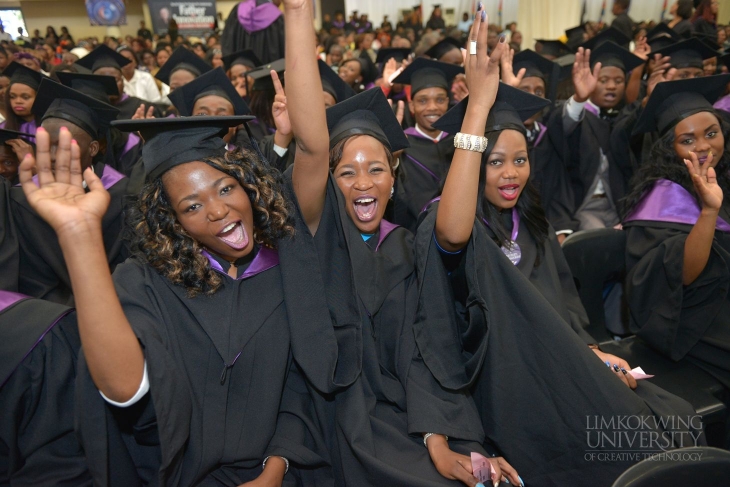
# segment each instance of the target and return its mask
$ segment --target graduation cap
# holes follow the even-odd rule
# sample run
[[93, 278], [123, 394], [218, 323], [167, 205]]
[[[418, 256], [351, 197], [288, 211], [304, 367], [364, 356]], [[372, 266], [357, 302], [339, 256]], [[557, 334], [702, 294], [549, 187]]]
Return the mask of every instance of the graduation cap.
[[581, 25], [574, 27], [565, 30], [565, 34], [567, 39], [567, 44], [570, 48], [571, 52], [576, 50], [578, 46], [584, 42], [585, 24], [581, 24]]
[[435, 87], [442, 88], [449, 92], [450, 83], [457, 74], [464, 73], [464, 68], [454, 65], [424, 58], [417, 58], [401, 73], [392, 82], [408, 85], [411, 85], [411, 96], [415, 96], [417, 92], [427, 88]]
[[387, 62], [391, 58], [395, 58], [396, 62], [400, 63], [410, 55], [412, 51], [411, 48], [382, 48], [377, 52], [376, 63], [378, 64]]
[[173, 53], [165, 63], [159, 70], [154, 77], [169, 86], [170, 76], [175, 72], [182, 69], [191, 73], [196, 77], [211, 70], [212, 67], [191, 51], [180, 45]]
[[346, 83], [323, 61], [319, 58], [318, 64], [323, 90], [334, 97], [336, 104], [350, 98], [356, 94], [354, 90]]
[[230, 128], [254, 119], [253, 116], [196, 116], [170, 118], [129, 120], [116, 120], [112, 125], [122, 131], [139, 131], [143, 139], [142, 158], [148, 180], [153, 180], [175, 166], [190, 162], [203, 160], [207, 158], [226, 155], [226, 144], [222, 139]]
[[730, 81], [730, 74], [718, 75], [663, 82], [656, 85], [633, 130], [633, 134], [658, 131], [661, 136], [686, 117], [703, 111], [714, 112], [713, 103], [724, 94], [725, 88]]
[[[495, 102], [490, 110], [485, 127], [484, 133], [509, 129], [518, 130], [525, 135], [526, 131], [523, 122], [551, 104], [549, 100], [541, 98], [500, 82]], [[434, 123], [433, 127], [448, 133], [458, 133], [461, 129], [462, 123], [467, 110], [468, 96], [453, 107]]]
[[604, 30], [592, 38], [580, 45], [585, 49], [591, 49], [592, 51], [599, 47], [606, 42], [612, 42], [623, 47], [627, 47], [632, 40], [616, 28], [611, 27]]
[[222, 59], [226, 71], [231, 69], [234, 65], [242, 65], [247, 67], [253, 69], [262, 64], [260, 60], [252, 50], [246, 49], [223, 57]]
[[671, 66], [678, 69], [691, 67], [703, 69], [703, 60], [717, 56], [717, 52], [713, 50], [697, 38], [691, 38], [686, 40], [673, 44], [662, 49], [658, 52], [663, 56], [669, 56]]
[[22, 137], [27, 139], [28, 138], [35, 138], [35, 135], [16, 131], [12, 130], [4, 129], [0, 128], [0, 145], [4, 145], [7, 141], [12, 140], [18, 139]]
[[575, 51], [566, 44], [561, 41], [557, 40], [551, 40], [539, 39], [535, 41], [541, 45], [540, 54], [544, 56], [552, 56], [556, 58], [566, 54], [573, 53], [571, 52]]
[[64, 72], [60, 72], [55, 73], [62, 84], [96, 99], [103, 102], [108, 103], [110, 96], [120, 96], [118, 86], [115, 78], [111, 76]]
[[65, 120], [78, 126], [96, 140], [108, 129], [111, 121], [115, 120], [119, 112], [117, 108], [45, 77], [41, 83], [32, 109], [35, 115], [41, 116], [43, 120], [50, 118], [57, 118]]
[[446, 37], [433, 46], [425, 52], [425, 55], [433, 59], [437, 60], [452, 50], [455, 49], [459, 50], [463, 47], [461, 43], [455, 39], [451, 37]]
[[621, 69], [626, 73], [644, 64], [645, 61], [624, 48], [611, 41], [608, 41], [601, 44], [591, 52], [590, 63], [592, 68], [596, 63], [601, 62], [602, 67], [616, 67]]
[[283, 58], [265, 65], [259, 66], [253, 70], [247, 72], [246, 75], [255, 80], [252, 87], [252, 91], [273, 91], [275, 90], [270, 72], [272, 70], [276, 71], [281, 79], [285, 70], [285, 59]]
[[664, 23], [659, 23], [645, 35], [652, 52], [655, 52], [677, 42], [681, 41], [683, 39], [674, 30], [670, 28]]
[[111, 67], [119, 70], [131, 62], [131, 61], [107, 46], [102, 44], [97, 47], [92, 51], [77, 61], [75, 63], [89, 70], [93, 73], [102, 68], [107, 67]]
[[330, 148], [342, 140], [352, 135], [368, 135], [374, 137], [393, 152], [409, 147], [409, 143], [402, 129], [381, 89], [376, 87], [361, 93], [329, 108], [326, 111], [330, 140]]
[[719, 51], [723, 48], [714, 40], [717, 39], [709, 36], [698, 35], [700, 36], [697, 36], [700, 40], [713, 50], [715, 51]]
[[555, 64], [553, 61], [549, 60], [533, 51], [529, 49], [527, 49], [514, 55], [513, 62], [513, 70], [516, 76], [520, 69], [525, 68], [526, 70], [524, 77], [539, 77], [546, 81], [552, 75]]
[[203, 97], [213, 95], [218, 96], [229, 101], [233, 105], [235, 115], [248, 115], [251, 113], [249, 107], [237, 92], [223, 70], [221, 68], [217, 68], [200, 76], [192, 81], [170, 93], [168, 97], [181, 116], [194, 116], [193, 109], [196, 101]]
[[33, 70], [17, 62], [13, 61], [7, 66], [3, 72], [3, 75], [10, 78], [10, 84], [19, 83], [28, 86], [37, 92], [40, 84], [44, 76], [39, 72]]

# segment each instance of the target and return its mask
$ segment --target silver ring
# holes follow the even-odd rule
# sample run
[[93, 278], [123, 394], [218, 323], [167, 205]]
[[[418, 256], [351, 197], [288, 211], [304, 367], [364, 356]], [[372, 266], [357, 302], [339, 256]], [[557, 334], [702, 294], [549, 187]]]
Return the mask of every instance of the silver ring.
[[472, 55], [476, 55], [477, 51], [477, 42], [475, 41], [470, 41], [469, 46], [469, 54]]

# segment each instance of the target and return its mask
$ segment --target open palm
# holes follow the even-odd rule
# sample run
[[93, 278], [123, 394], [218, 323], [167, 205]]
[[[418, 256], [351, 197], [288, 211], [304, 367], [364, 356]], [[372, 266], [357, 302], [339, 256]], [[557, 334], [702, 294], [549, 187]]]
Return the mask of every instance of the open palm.
[[[91, 170], [86, 170], [82, 177], [79, 146], [72, 139], [70, 132], [63, 127], [60, 132], [54, 168], [51, 163], [49, 134], [40, 127], [36, 135], [36, 157], [29, 155], [25, 157], [19, 169], [19, 177], [23, 190], [30, 205], [59, 235], [65, 232], [74, 232], [85, 229], [100, 228], [102, 218], [109, 205], [110, 197], [100, 180]], [[33, 181], [32, 170], [36, 166], [39, 184]], [[84, 178], [90, 191], [86, 192], [83, 186]]]
[[684, 160], [690, 174], [696, 191], [702, 203], [703, 208], [714, 210], [718, 210], [722, 207], [723, 195], [722, 189], [718, 184], [715, 169], [710, 166], [713, 158], [712, 154], [708, 155], [706, 161], [702, 164], [700, 164], [696, 154], [690, 151], [691, 160]]
[[580, 47], [576, 54], [572, 72], [572, 78], [575, 89], [575, 99], [579, 102], [585, 102], [590, 96], [596, 88], [598, 77], [601, 67], [601, 63], [596, 63], [592, 70], [590, 66], [590, 50], [585, 50]]

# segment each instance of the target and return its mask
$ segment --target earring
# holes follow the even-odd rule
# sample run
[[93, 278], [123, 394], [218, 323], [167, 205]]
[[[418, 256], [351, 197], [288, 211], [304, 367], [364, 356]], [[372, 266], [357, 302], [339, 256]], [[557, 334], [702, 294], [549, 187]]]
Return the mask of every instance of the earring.
[[391, 187], [390, 195], [390, 199], [392, 199], [394, 195], [394, 187]]

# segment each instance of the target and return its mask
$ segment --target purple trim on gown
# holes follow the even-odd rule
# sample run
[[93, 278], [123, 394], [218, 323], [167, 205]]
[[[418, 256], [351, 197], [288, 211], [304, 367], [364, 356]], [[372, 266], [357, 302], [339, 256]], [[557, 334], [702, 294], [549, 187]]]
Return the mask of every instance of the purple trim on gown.
[[713, 106], [714, 108], [728, 112], [730, 112], [730, 95], [726, 95], [715, 102]]
[[24, 299], [28, 299], [30, 297], [23, 294], [13, 292], [9, 291], [0, 290], [0, 313], [16, 303]]
[[[624, 221], [624, 223], [636, 221], [653, 221], [694, 225], [700, 217], [701, 209], [694, 197], [685, 189], [681, 185], [665, 179], [659, 179], [653, 187]], [[730, 224], [718, 216], [716, 229], [725, 232], [730, 232]]]
[[133, 148], [140, 143], [141, 140], [139, 136], [133, 133], [129, 133], [128, 139], [120, 155], [120, 157], [125, 155], [127, 153]]
[[378, 243], [375, 250], [377, 253], [382, 243], [389, 234], [394, 230], [400, 226], [392, 223], [382, 218], [380, 225], [380, 233]]
[[[17, 132], [20, 132], [35, 135], [37, 131], [37, 125], [35, 120], [28, 122], [22, 122]], [[34, 137], [27, 137], [21, 136], [21, 138], [31, 143], [35, 144]], [[6, 128], [7, 121], [3, 121], [0, 125], [1, 130]]]
[[256, 0], [247, 0], [238, 4], [237, 13], [238, 19], [240, 24], [248, 33], [252, 33], [266, 29], [283, 14], [273, 3], [265, 3], [256, 7]]
[[539, 123], [540, 122], [535, 122], [535, 124], [540, 130], [538, 136], [533, 145], [533, 147], [538, 146], [541, 141], [544, 137], [547, 132], [546, 127]]
[[[244, 280], [279, 265], [278, 251], [261, 246], [257, 254], [251, 262], [249, 266], [240, 277], [236, 278], [236, 280]], [[207, 251], [203, 250], [202, 253], [209, 261], [212, 268], [217, 271], [229, 277], [227, 273], [222, 267]]]

